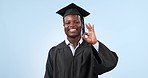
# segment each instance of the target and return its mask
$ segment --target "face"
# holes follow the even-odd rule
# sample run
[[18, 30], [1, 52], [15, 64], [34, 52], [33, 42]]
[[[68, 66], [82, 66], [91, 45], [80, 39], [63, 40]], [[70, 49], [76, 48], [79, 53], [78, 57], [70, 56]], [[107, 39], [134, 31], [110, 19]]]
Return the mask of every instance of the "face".
[[81, 19], [79, 15], [68, 15], [64, 17], [64, 27], [65, 33], [67, 36], [68, 37], [75, 38], [81, 36], [81, 32], [82, 26]]

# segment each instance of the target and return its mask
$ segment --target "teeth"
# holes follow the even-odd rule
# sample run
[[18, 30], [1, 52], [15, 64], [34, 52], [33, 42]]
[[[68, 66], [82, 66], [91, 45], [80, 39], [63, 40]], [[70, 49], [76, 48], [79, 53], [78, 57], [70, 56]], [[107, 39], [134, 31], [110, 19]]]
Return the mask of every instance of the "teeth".
[[72, 32], [76, 31], [76, 29], [71, 29], [68, 31]]

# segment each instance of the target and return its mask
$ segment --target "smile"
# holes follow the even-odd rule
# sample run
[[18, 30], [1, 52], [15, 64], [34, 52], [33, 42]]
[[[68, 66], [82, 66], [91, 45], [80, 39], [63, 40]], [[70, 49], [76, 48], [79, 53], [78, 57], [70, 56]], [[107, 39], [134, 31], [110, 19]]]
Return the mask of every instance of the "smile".
[[78, 30], [76, 29], [69, 29], [70, 32], [74, 32]]

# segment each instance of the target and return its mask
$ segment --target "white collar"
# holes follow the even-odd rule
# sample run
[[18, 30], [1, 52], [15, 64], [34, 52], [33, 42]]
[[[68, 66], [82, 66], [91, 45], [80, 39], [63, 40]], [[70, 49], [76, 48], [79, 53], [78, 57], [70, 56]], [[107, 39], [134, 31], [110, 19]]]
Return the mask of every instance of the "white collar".
[[[71, 44], [66, 37], [65, 41], [66, 45], [67, 45]], [[83, 39], [81, 37], [78, 43], [81, 44], [83, 41]]]

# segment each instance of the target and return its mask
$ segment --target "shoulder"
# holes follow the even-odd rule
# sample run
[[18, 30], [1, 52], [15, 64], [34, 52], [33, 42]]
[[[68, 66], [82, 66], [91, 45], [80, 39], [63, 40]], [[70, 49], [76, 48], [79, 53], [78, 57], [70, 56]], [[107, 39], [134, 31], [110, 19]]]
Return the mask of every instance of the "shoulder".
[[67, 46], [65, 42], [66, 41], [63, 41], [57, 45], [52, 47], [49, 51], [48, 55], [53, 57], [56, 53], [57, 51], [58, 53], [58, 50], [68, 47]]
[[66, 43], [64, 42], [66, 41], [63, 41], [57, 45], [52, 47], [50, 50], [50, 52], [55, 51], [57, 49], [67, 47]]
[[67, 47], [66, 43], [64, 42], [66, 41], [63, 41], [57, 45], [56, 48], [62, 48]]

